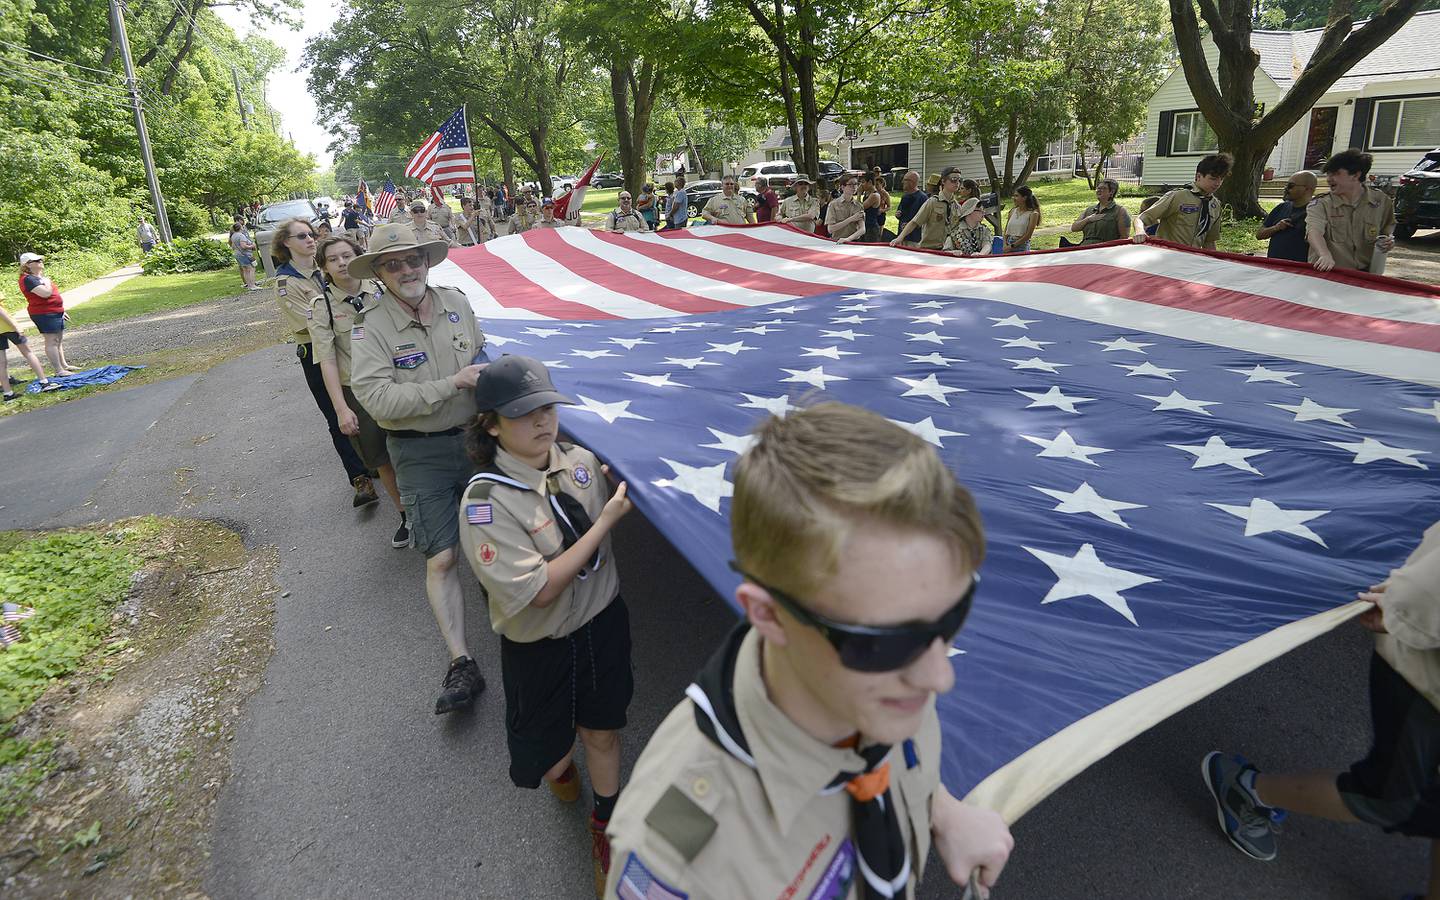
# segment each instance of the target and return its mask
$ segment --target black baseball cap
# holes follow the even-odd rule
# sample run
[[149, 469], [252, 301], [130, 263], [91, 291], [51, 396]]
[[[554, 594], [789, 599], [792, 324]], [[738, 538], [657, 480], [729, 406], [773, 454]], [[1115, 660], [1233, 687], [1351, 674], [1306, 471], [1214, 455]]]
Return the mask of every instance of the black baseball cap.
[[479, 375], [474, 391], [477, 407], [481, 411], [494, 411], [504, 418], [516, 418], [526, 415], [543, 406], [554, 404], [574, 405], [575, 401], [559, 393], [555, 388], [546, 367], [539, 361], [532, 358], [507, 354], [486, 367]]

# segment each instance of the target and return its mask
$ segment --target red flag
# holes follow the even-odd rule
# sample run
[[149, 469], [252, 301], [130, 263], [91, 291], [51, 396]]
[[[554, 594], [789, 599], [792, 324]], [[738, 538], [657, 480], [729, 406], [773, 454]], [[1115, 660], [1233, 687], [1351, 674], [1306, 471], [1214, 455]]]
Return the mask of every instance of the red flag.
[[554, 208], [554, 215], [557, 220], [567, 220], [570, 216], [570, 209], [573, 202], [577, 218], [583, 202], [584, 195], [603, 158], [601, 153], [586, 171], [573, 188], [556, 200]]

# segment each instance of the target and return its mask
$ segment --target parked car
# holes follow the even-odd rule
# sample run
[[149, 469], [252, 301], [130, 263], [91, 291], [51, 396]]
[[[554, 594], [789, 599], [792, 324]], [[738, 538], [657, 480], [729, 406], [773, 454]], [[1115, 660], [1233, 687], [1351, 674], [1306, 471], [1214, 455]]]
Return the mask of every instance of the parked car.
[[622, 175], [615, 173], [608, 173], [598, 172], [592, 179], [592, 184], [600, 188], [613, 188], [623, 186], [624, 180]]
[[819, 169], [818, 176], [826, 182], [833, 180], [848, 171], [844, 167], [837, 162], [832, 160], [821, 160], [819, 163]]
[[[721, 180], [701, 180], [688, 183], [686, 187], [689, 213], [691, 219], [697, 218], [710, 198], [722, 193]], [[738, 191], [749, 200], [752, 204], [758, 201], [759, 197], [758, 193], [742, 186]]]
[[1440, 228], [1440, 147], [1427, 153], [1412, 169], [1400, 176], [1395, 195], [1396, 238], [1404, 240], [1412, 238], [1418, 228]]
[[754, 177], [765, 177], [772, 188], [789, 187], [798, 175], [794, 162], [779, 160], [745, 167], [741, 172], [739, 180], [744, 187], [752, 186]]

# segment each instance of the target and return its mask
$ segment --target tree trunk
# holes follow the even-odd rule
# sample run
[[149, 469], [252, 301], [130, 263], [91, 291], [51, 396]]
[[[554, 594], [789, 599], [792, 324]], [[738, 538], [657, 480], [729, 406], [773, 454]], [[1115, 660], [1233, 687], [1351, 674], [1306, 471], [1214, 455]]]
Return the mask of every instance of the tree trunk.
[[161, 85], [160, 91], [162, 95], [168, 96], [172, 93], [179, 68], [192, 49], [198, 21], [197, 17], [201, 8], [201, 2], [197, 1], [189, 9], [189, 19], [182, 45], [170, 63]]
[[553, 192], [547, 145], [548, 133], [548, 126], [532, 126], [528, 131], [531, 145], [533, 162], [532, 167], [537, 177], [537, 192], [541, 198], [552, 196]]
[[502, 174], [502, 181], [509, 196], [515, 197], [514, 169], [514, 154], [510, 147], [502, 141], [498, 148]]
[[628, 60], [616, 60], [611, 61], [609, 68], [611, 93], [616, 127], [618, 151], [625, 189], [635, 196], [640, 195], [639, 183], [643, 175], [643, 164], [637, 165], [634, 143], [629, 97], [629, 85], [633, 75], [633, 62]]
[[987, 135], [981, 137], [982, 151], [982, 156], [985, 166], [989, 183], [992, 189], [1000, 180], [993, 158], [989, 152], [989, 148], [993, 140], [991, 136]]
[[[1081, 163], [1080, 167], [1084, 170], [1088, 188], [1094, 190], [1099, 177], [1098, 173], [1093, 180], [1085, 163], [1085, 158], [1087, 134], [1087, 127], [1082, 125], [1077, 133], [1075, 153], [1079, 155]], [[1069, 165], [1073, 174], [1074, 163], [1072, 158]]]
[[664, 75], [652, 60], [645, 60], [636, 81], [632, 84], [633, 104], [631, 119], [631, 145], [634, 158], [634, 187], [631, 187], [630, 171], [626, 169], [626, 184], [633, 196], [638, 197], [648, 174], [648, 149], [647, 138], [656, 97], [664, 83]]
[[143, 68], [152, 62], [173, 31], [181, 18], [178, 6], [171, 13], [170, 17], [151, 47], [135, 61], [135, 67]]
[[1014, 157], [1017, 146], [1018, 113], [1012, 112], [1009, 120], [1006, 143], [1004, 148], [1005, 156], [1005, 169], [1003, 183], [996, 189], [992, 184], [992, 189], [996, 190], [1001, 198], [1007, 198], [1011, 196], [1016, 182], [1013, 177], [1014, 171]]
[[1228, 144], [1221, 142], [1222, 150], [1231, 153], [1234, 158], [1232, 170], [1217, 194], [1221, 201], [1231, 208], [1236, 218], [1264, 218], [1265, 212], [1258, 201], [1258, 186], [1273, 145], [1266, 145], [1254, 140], [1252, 134], [1247, 133], [1237, 142]]
[[791, 157], [798, 171], [807, 171], [803, 144], [800, 127], [795, 105], [795, 97], [791, 85], [791, 73], [783, 54], [778, 61], [783, 100], [786, 116], [786, 123], [792, 146]]
[[691, 171], [692, 181], [696, 177], [703, 177], [704, 172], [703, 162], [692, 137], [691, 132], [682, 109], [678, 103], [675, 106], [678, 121], [681, 126], [682, 133], [684, 136], [688, 153], [698, 171]]

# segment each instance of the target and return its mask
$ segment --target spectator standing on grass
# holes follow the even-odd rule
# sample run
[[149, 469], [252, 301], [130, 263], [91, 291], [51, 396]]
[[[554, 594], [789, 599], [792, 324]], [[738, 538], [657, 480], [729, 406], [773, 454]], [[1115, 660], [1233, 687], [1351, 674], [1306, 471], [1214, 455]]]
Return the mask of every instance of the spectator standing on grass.
[[645, 221], [647, 230], [652, 231], [656, 230], [658, 223], [659, 201], [654, 184], [647, 182], [642, 186], [642, 194], [635, 206]]
[[325, 291], [324, 277], [316, 264], [316, 231], [307, 219], [296, 217], [279, 223], [271, 250], [276, 267], [275, 296], [288, 337], [296, 342], [296, 353], [308, 388], [326, 423], [332, 444], [344, 467], [349, 481], [354, 490], [353, 507], [361, 508], [379, 501], [365, 465], [346, 436], [340, 429], [336, 410], [326, 390], [321, 369], [314, 358], [309, 327], [311, 306]]
[[1295, 172], [1288, 180], [1284, 192], [1285, 199], [1268, 213], [1262, 225], [1256, 232], [1256, 239], [1268, 241], [1267, 257], [1272, 258], [1308, 262], [1309, 248], [1305, 238], [1307, 207], [1315, 192], [1317, 180], [1314, 174], [1307, 171]]
[[[1228, 153], [1206, 155], [1198, 162], [1193, 183], [1189, 186], [1168, 192], [1139, 216], [1143, 226], [1157, 225], [1155, 236], [1160, 239], [1203, 249], [1215, 250], [1221, 231], [1221, 204], [1215, 194], [1229, 174], [1233, 161]], [[1130, 239], [1136, 243], [1144, 243], [1148, 238], [1148, 232], [1141, 231]]]
[[839, 196], [832, 199], [828, 205], [825, 216], [825, 223], [830, 237], [840, 243], [846, 243], [865, 238], [865, 210], [855, 195], [859, 183], [855, 175], [842, 176]]
[[1004, 239], [1004, 253], [1029, 252], [1031, 240], [1036, 229], [1042, 221], [1042, 215], [1038, 201], [1030, 187], [1022, 185], [1016, 188], [1013, 199], [1014, 204], [1007, 217]]
[[[897, 213], [897, 234], [905, 230], [905, 228], [918, 212], [928, 198], [924, 191], [920, 191], [920, 174], [912, 169], [906, 173], [902, 180], [902, 194]], [[913, 244], [919, 241], [919, 235], [917, 234], [906, 239], [903, 243]]]
[[[1083, 231], [1082, 245], [1099, 243], [1120, 239], [1127, 239], [1131, 236], [1132, 224], [1129, 213], [1117, 202], [1118, 182], [1113, 179], [1105, 178], [1097, 182], [1095, 191], [1097, 203], [1087, 208], [1071, 226], [1070, 231]], [[1062, 246], [1069, 244], [1062, 240]]]
[[340, 430], [349, 440], [368, 470], [376, 474], [402, 518], [391, 540], [394, 548], [409, 547], [410, 533], [387, 448], [384, 432], [358, 401], [351, 389], [352, 339], [358, 329], [363, 336], [366, 311], [373, 309], [381, 291], [379, 283], [372, 279], [362, 280], [349, 275], [348, 264], [364, 252], [357, 240], [347, 235], [335, 235], [321, 242], [315, 255], [326, 280], [326, 289], [312, 299], [307, 318], [314, 358], [319, 365], [325, 390], [336, 412]]
[[673, 188], [670, 192], [666, 210], [666, 227], [672, 229], [682, 229], [688, 227], [689, 221], [688, 194], [686, 187], [686, 179], [683, 173], [675, 176], [673, 183]]
[[1273, 860], [1277, 854], [1276, 830], [1284, 813], [1297, 813], [1344, 823], [1363, 823], [1393, 834], [1430, 839], [1431, 858], [1427, 893], [1404, 895], [1409, 900], [1440, 897], [1440, 523], [1432, 524], [1406, 562], [1378, 584], [1357, 594], [1357, 599], [1370, 604], [1355, 620], [1375, 635], [1368, 676], [1372, 743], [1368, 754], [1345, 771], [1317, 770], [1294, 773], [1262, 772], [1241, 757], [1211, 751], [1202, 761], [1202, 773], [1216, 806], [1220, 827], [1234, 846], [1256, 860]]
[[1310, 252], [1307, 259], [1317, 270], [1326, 271], [1336, 268], [1383, 272], [1385, 255], [1394, 247], [1395, 216], [1391, 198], [1382, 191], [1365, 183], [1373, 161], [1372, 155], [1353, 148], [1332, 155], [1322, 167], [1331, 193], [1308, 203], [1305, 233]]
[[822, 177], [820, 186], [817, 187], [816, 198], [819, 204], [818, 217], [815, 228], [815, 235], [823, 237], [829, 237], [829, 231], [826, 225], [825, 220], [829, 205], [834, 196], [830, 187], [826, 186]]
[[65, 311], [62, 295], [51, 280], [44, 273], [44, 255], [24, 252], [20, 257], [19, 287], [27, 303], [27, 313], [44, 338], [46, 355], [56, 376], [67, 376], [73, 374], [65, 358], [63, 348], [63, 335], [68, 315]]
[[885, 208], [888, 203], [888, 195], [883, 194], [883, 180], [872, 174], [861, 177], [860, 192], [863, 197], [862, 206], [864, 210], [864, 241], [870, 243], [880, 243], [885, 217]]
[[151, 252], [158, 242], [158, 236], [153, 226], [144, 217], [140, 216], [136, 239], [143, 253], [147, 254]]
[[233, 225], [228, 240], [244, 284], [247, 291], [255, 291], [260, 289], [255, 280], [255, 258], [256, 246], [245, 230], [243, 223], [238, 222]]
[[753, 179], [758, 196], [755, 206], [755, 222], [769, 222], [774, 220], [780, 201], [776, 192], [765, 177], [758, 176]]
[[47, 392], [61, 389], [60, 385], [49, 380], [45, 375], [40, 361], [16, 323], [7, 310], [0, 306], [0, 393], [3, 393], [3, 402], [9, 402], [15, 400], [17, 396], [9, 379], [8, 366], [8, 347], [14, 346], [34, 372], [42, 390]]

